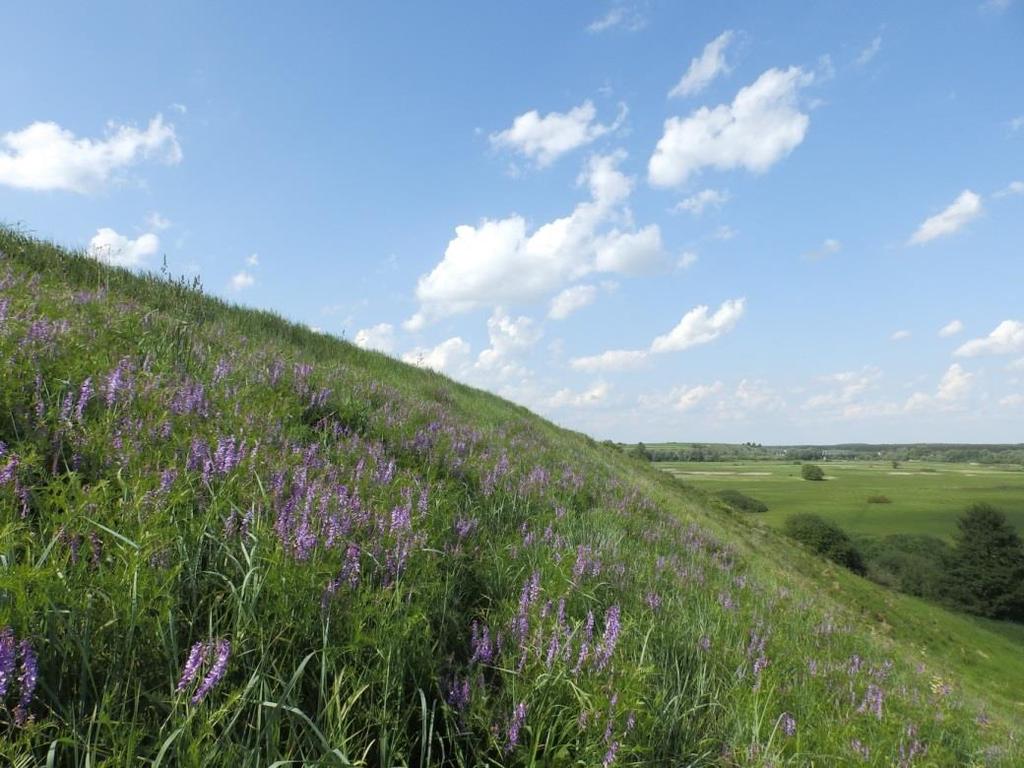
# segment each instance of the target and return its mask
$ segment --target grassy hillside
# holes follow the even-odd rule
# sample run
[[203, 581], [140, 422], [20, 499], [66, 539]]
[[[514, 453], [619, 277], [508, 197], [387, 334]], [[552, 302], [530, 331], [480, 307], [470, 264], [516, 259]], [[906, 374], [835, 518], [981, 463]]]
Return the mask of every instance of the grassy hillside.
[[0, 442], [0, 758], [15, 765], [717, 765], [1021, 765], [1021, 639], [884, 591], [803, 553], [765, 528], [727, 514], [701, 494], [609, 447], [558, 428], [507, 402], [261, 313], [234, 308], [201, 296], [188, 285], [129, 275], [8, 231], [0, 231]]
[[[735, 489], [765, 502], [770, 507], [763, 520], [779, 527], [790, 514], [811, 512], [835, 521], [850, 533], [870, 535], [908, 534], [927, 534], [949, 539], [955, 534], [957, 517], [972, 503], [987, 502], [1001, 509], [1019, 530], [1024, 531], [1024, 467], [1017, 465], [976, 465], [939, 462], [906, 462], [894, 468], [890, 462], [829, 462], [820, 464], [827, 477], [827, 482], [807, 482], [801, 479], [799, 464], [791, 461], [757, 461], [753, 462], [658, 462], [655, 466], [673, 474], [686, 482], [711, 491]], [[873, 503], [868, 500], [874, 496], [884, 496], [888, 503]]]

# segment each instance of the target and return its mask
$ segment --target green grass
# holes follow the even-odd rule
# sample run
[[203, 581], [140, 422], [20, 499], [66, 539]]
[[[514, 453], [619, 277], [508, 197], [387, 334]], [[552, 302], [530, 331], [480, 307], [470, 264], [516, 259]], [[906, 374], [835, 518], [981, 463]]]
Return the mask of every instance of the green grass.
[[[971, 503], [988, 502], [1003, 510], [1014, 525], [1024, 532], [1024, 467], [1008, 465], [977, 465], [936, 462], [904, 462], [896, 469], [888, 462], [820, 462], [827, 479], [823, 482], [810, 482], [800, 479], [800, 464], [786, 461], [753, 461], [749, 462], [659, 462], [652, 465], [692, 485], [713, 492], [732, 488], [766, 503], [770, 510], [759, 517], [771, 525], [780, 526], [787, 516], [797, 513], [814, 513], [838, 523], [849, 533], [861, 535], [928, 534], [951, 540], [956, 530], [956, 519]], [[867, 500], [874, 495], [886, 496], [891, 503], [872, 503]]]
[[[916, 765], [1022, 765], [1024, 655], [1018, 630], [969, 620], [879, 588], [808, 554], [750, 516], [735, 515], [656, 469], [495, 397], [263, 313], [228, 306], [179, 283], [104, 268], [78, 255], [0, 228], [0, 631], [2, 655], [6, 628], [38, 654], [38, 688], [17, 679], [0, 699], [0, 764], [20, 766], [517, 766], [672, 765], [717, 766], [894, 765], [917, 744]], [[213, 643], [230, 652], [219, 680], [210, 658], [198, 670], [216, 683], [195, 703], [198, 680], [179, 682], [191, 649]]]

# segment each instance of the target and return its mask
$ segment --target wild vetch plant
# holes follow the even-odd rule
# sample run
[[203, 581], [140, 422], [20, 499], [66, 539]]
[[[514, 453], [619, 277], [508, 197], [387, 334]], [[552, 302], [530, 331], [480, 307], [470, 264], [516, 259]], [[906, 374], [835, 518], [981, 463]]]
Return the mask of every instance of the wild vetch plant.
[[0, 755], [10, 762], [71, 764], [245, 765], [589, 765], [1020, 764], [1021, 748], [993, 705], [980, 720], [948, 671], [915, 666], [904, 649], [862, 630], [828, 591], [752, 559], [748, 547], [728, 543], [735, 530], [676, 486], [624, 457], [490, 396], [262, 314], [227, 307], [178, 282], [129, 275], [7, 231], [0, 231], [0, 397]]

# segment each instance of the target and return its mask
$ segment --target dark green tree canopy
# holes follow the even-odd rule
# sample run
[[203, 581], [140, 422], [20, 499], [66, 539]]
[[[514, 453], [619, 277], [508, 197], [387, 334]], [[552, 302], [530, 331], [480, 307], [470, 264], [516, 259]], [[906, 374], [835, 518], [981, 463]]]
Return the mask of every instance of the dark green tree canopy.
[[803, 479], [811, 481], [820, 481], [824, 479], [824, 472], [818, 465], [804, 463], [801, 467], [801, 475]]
[[948, 598], [965, 611], [992, 618], [1024, 621], [1024, 543], [1002, 512], [989, 504], [979, 503], [968, 508], [958, 521], [959, 531], [949, 573]]

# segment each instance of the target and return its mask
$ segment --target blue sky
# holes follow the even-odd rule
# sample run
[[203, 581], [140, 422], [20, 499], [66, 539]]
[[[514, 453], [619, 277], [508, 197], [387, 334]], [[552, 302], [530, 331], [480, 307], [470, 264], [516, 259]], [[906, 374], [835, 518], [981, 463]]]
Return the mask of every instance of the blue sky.
[[157, 268], [164, 256], [173, 272], [199, 273], [207, 290], [416, 362], [516, 400], [564, 425], [610, 439], [790, 442], [885, 441], [1020, 441], [1024, 433], [1024, 7], [1020, 0], [932, 3], [685, 3], [400, 4], [211, 4], [23, 3], [6, 10], [0, 117], [0, 219], [135, 269]]

